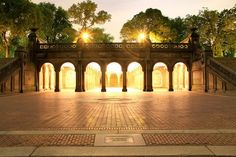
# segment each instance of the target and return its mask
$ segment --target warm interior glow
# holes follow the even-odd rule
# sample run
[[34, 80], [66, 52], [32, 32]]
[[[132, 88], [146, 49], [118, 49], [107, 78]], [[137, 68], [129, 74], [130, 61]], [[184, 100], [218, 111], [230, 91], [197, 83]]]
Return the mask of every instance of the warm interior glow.
[[135, 62], [131, 62], [133, 63], [130, 63], [128, 67], [127, 78], [127, 85], [129, 93], [131, 90], [131, 92], [138, 89], [139, 90], [143, 90], [143, 74], [142, 67], [139, 63]]
[[42, 90], [54, 90], [55, 86], [55, 73], [54, 66], [50, 63], [44, 63], [41, 68], [39, 75], [39, 89]]
[[166, 91], [168, 90], [169, 82], [169, 72], [168, 72], [166, 64], [162, 62], [159, 62], [155, 64], [153, 68], [152, 78], [153, 82], [152, 81], [153, 86], [153, 90], [156, 91], [164, 91], [162, 90]]
[[188, 73], [187, 68], [185, 64], [181, 62], [179, 62], [175, 64], [173, 72], [173, 86], [174, 90], [187, 90], [188, 88]]
[[109, 73], [122, 74], [122, 72], [120, 64], [116, 63], [117, 62], [113, 62], [109, 64], [108, 64], [107, 68], [107, 72]]
[[94, 62], [92, 62], [88, 64], [86, 68], [85, 75], [85, 89], [86, 91], [91, 90], [95, 90], [100, 91], [101, 89], [101, 69], [99, 64]]
[[136, 69], [140, 66], [142, 66], [140, 64], [136, 62], [133, 62], [129, 64], [128, 68], [128, 72], [130, 72]]
[[75, 90], [76, 78], [75, 68], [73, 64], [68, 62], [64, 63], [61, 67], [60, 74], [60, 84], [59, 86], [61, 90], [66, 89]]
[[[109, 88], [120, 88], [122, 87], [123, 79], [123, 75], [121, 65], [115, 62], [111, 62], [113, 63], [108, 64], [106, 72], [106, 87]], [[121, 92], [121, 89], [120, 90]]]
[[138, 36], [138, 42], [143, 42], [145, 40], [146, 36], [146, 34], [144, 33], [140, 33]]

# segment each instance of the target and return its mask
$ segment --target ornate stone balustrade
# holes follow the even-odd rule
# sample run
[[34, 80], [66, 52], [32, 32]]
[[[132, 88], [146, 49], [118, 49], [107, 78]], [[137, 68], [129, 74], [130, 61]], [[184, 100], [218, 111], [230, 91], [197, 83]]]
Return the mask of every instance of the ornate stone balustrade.
[[45, 51], [43, 50], [52, 51], [69, 51], [74, 50], [74, 51], [78, 49], [78, 44], [74, 43], [62, 43], [58, 44], [57, 43], [53, 44], [38, 44], [37, 46], [37, 50], [40, 51]]
[[191, 48], [189, 44], [183, 43], [152, 43], [151, 45], [152, 47], [150, 48], [155, 49], [174, 49], [172, 50], [177, 49], [181, 49], [181, 50], [185, 49], [189, 49]]
[[[142, 49], [147, 47], [149, 46], [145, 44], [135, 43], [87, 43], [83, 44], [71, 43], [66, 43], [61, 44], [38, 44], [37, 50], [40, 51], [46, 51], [44, 50], [51, 51], [75, 51], [79, 49], [79, 48], [86, 49], [109, 50], [109, 52], [112, 48], [114, 50], [123, 49]], [[167, 49], [178, 50], [188, 50], [191, 48], [189, 44], [179, 43], [153, 43], [149, 45], [151, 49], [155, 51], [156, 50], [163, 49], [163, 50]]]

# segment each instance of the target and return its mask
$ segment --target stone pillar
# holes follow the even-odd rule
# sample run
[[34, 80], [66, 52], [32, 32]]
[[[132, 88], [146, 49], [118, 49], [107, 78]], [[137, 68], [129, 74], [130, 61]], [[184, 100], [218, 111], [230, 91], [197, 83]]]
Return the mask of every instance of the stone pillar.
[[189, 91], [192, 91], [192, 70], [191, 66], [188, 70], [189, 78]]
[[101, 92], [106, 92], [106, 84], [105, 80], [106, 76], [106, 64], [105, 64], [101, 67], [102, 75], [102, 87]]
[[15, 81], [14, 76], [11, 76], [10, 88], [11, 92], [14, 92], [15, 86], [14, 88], [15, 84]]
[[147, 72], [146, 77], [147, 77], [146, 80], [146, 91], [149, 92], [153, 91], [152, 84], [152, 72], [153, 68], [152, 70], [151, 66], [149, 62], [147, 62], [146, 67]]
[[213, 89], [215, 93], [217, 90], [217, 78], [214, 74], [213, 77]]
[[145, 70], [143, 70], [144, 77], [143, 82], [143, 87], [144, 85], [143, 90], [144, 91], [148, 90], [147, 89], [146, 83], [147, 77], [147, 71]]
[[55, 80], [56, 84], [55, 85], [55, 92], [59, 92], [60, 91], [59, 86], [59, 81], [60, 77], [59, 72], [60, 74], [60, 68], [56, 67], [55, 66], [55, 71], [56, 75]]
[[222, 92], [226, 92], [226, 83], [223, 79], [222, 82]]
[[169, 69], [168, 68], [169, 76], [169, 91], [174, 91], [173, 86], [173, 67]]
[[39, 90], [39, 75], [40, 69], [39, 68], [35, 68], [35, 91], [38, 92]]
[[75, 69], [76, 73], [76, 87], [75, 92], [82, 92], [83, 91], [82, 88], [82, 84], [81, 86], [82, 80], [81, 81], [82, 73], [82, 66], [80, 62], [77, 69]]
[[126, 67], [124, 68], [123, 69], [123, 85], [122, 92], [127, 92], [127, 71]]
[[205, 68], [204, 75], [204, 79], [205, 89], [204, 87], [205, 92], [208, 92], [209, 88], [209, 74], [207, 70], [207, 68]]
[[85, 90], [85, 72], [86, 68], [82, 65], [81, 66], [81, 86], [83, 93]]
[[25, 62], [21, 61], [21, 63], [20, 67], [21, 65], [19, 75], [19, 79], [20, 87], [19, 85], [20, 88], [19, 89], [20, 93], [23, 93], [24, 81], [24, 63]]

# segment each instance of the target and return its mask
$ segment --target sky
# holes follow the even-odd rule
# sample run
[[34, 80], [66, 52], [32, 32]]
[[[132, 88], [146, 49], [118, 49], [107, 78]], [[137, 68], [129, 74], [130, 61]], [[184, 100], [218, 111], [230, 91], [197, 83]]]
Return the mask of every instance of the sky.
[[[120, 31], [124, 23], [131, 19], [135, 15], [142, 11], [144, 11], [149, 8], [155, 8], [161, 10], [162, 14], [169, 17], [169, 18], [184, 17], [188, 14], [192, 15], [196, 15], [203, 7], [207, 7], [211, 10], [215, 10], [222, 11], [223, 9], [227, 9], [231, 8], [236, 4], [236, 0], [93, 0], [98, 6], [98, 11], [102, 10], [106, 11], [112, 15], [111, 21], [99, 27], [104, 28], [106, 33], [111, 34], [115, 39], [115, 41], [120, 41]], [[81, 0], [30, 0], [35, 3], [44, 2], [48, 2], [53, 3], [57, 6], [61, 6], [63, 8], [67, 10], [71, 5], [83, 1]]]

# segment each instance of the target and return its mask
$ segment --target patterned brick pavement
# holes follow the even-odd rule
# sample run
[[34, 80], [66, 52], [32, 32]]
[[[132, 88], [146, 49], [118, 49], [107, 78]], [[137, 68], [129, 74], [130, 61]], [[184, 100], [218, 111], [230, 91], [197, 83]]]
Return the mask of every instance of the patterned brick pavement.
[[93, 134], [89, 134], [69, 135], [65, 135], [62, 134], [58, 135], [0, 135], [0, 147], [4, 147], [15, 146], [19, 147], [20, 146], [92, 146], [94, 145], [95, 135]]
[[[74, 134], [70, 135], [66, 134], [58, 134], [56, 135], [0, 135], [0, 147], [8, 147], [15, 146], [13, 147], [30, 146], [94, 146], [95, 138], [96, 134]], [[144, 140], [147, 146], [166, 145], [218, 145], [216, 146], [225, 145], [223, 146], [230, 145], [236, 145], [236, 134], [211, 134], [207, 133], [201, 134], [160, 134], [144, 133], [146, 134], [142, 134]]]
[[157, 145], [219, 145], [236, 145], [236, 134], [143, 134], [144, 142], [145, 140], [146, 145], [150, 146]]
[[143, 130], [157, 129], [160, 130], [164, 129], [171, 130], [200, 129], [236, 129], [236, 97], [220, 96], [216, 96], [202, 93], [190, 92], [176, 92], [144, 93], [85, 93], [63, 92], [57, 93], [49, 92], [43, 93], [30, 93], [21, 95], [5, 96], [0, 97], [0, 131], [9, 130]]

